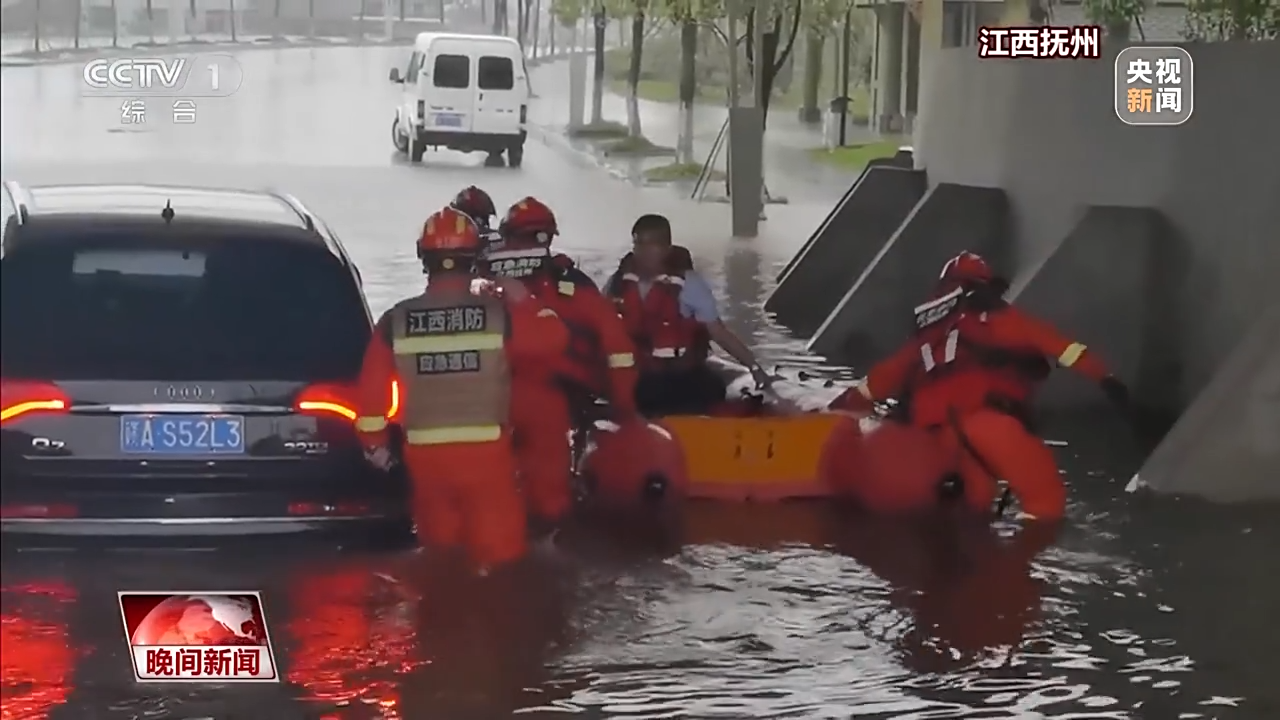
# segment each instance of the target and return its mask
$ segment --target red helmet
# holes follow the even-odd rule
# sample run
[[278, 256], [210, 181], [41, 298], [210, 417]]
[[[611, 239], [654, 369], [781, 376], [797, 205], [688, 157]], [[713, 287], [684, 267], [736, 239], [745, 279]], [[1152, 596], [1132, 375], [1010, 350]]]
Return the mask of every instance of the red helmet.
[[499, 231], [503, 237], [528, 238], [544, 245], [549, 244], [553, 236], [558, 235], [557, 223], [553, 212], [542, 202], [532, 197], [526, 197], [510, 207], [500, 224]]
[[967, 284], [974, 283], [988, 283], [994, 279], [994, 274], [988, 264], [980, 255], [967, 251], [963, 251], [948, 261], [943, 267], [938, 280], [943, 283]]
[[422, 233], [417, 242], [418, 252], [420, 256], [427, 252], [447, 251], [460, 254], [479, 253], [481, 248], [481, 239], [477, 225], [464, 213], [451, 207], [442, 209], [430, 216], [424, 224]]
[[459, 192], [448, 206], [465, 214], [478, 223], [487, 223], [489, 218], [496, 215], [496, 209], [490, 196], [484, 191], [475, 186], [468, 186]]

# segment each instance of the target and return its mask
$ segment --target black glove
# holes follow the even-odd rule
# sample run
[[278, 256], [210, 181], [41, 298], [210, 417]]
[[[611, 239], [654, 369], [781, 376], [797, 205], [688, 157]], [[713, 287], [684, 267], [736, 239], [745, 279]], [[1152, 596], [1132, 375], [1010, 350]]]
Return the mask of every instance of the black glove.
[[1103, 392], [1111, 403], [1123, 410], [1128, 410], [1130, 406], [1130, 394], [1126, 385], [1116, 377], [1109, 375], [1100, 382], [1100, 386]]

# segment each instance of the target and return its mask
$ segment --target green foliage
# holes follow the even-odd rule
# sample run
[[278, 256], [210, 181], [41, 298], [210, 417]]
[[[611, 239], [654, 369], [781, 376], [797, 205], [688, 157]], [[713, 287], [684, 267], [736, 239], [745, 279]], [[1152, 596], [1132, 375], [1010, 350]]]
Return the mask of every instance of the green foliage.
[[[676, 162], [646, 169], [643, 173], [644, 179], [653, 183], [695, 180], [699, 177], [703, 169], [702, 163], [690, 162], [686, 163]], [[714, 169], [711, 172], [711, 181], [724, 180], [724, 173]]]
[[1190, 40], [1208, 41], [1238, 39], [1243, 40], [1275, 39], [1280, 36], [1280, 4], [1275, 0], [1189, 0], [1187, 6], [1186, 26], [1183, 34]]
[[590, 4], [584, 0], [552, 0], [550, 11], [553, 17], [566, 26], [572, 26], [588, 14], [590, 10]]
[[875, 142], [841, 147], [829, 151], [824, 148], [818, 148], [810, 151], [810, 156], [816, 161], [832, 165], [856, 172], [863, 170], [872, 159], [888, 158], [894, 156], [904, 141], [900, 139], [892, 138]]
[[1086, 17], [1091, 21], [1102, 26], [1110, 32], [1114, 28], [1122, 27], [1127, 28], [1132, 22], [1141, 18], [1146, 8], [1146, 0], [1083, 0], [1082, 5]]
[[689, 20], [708, 22], [719, 19], [724, 15], [725, 7], [723, 0], [654, 0], [652, 11], [657, 16], [675, 23], [679, 23]]
[[853, 0], [804, 0], [801, 7], [803, 28], [818, 35], [827, 36], [838, 32], [843, 23], [845, 15], [853, 5]]

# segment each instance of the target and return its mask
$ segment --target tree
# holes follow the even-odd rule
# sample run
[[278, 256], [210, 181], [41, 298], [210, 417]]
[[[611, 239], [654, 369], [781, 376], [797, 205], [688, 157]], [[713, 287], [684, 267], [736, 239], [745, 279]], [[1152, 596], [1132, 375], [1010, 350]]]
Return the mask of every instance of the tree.
[[[280, 36], [280, 28], [282, 5], [282, 0], [274, 0], [273, 13], [273, 34]], [[363, 1], [362, 4], [361, 15], [363, 15]]]
[[1274, 0], [1189, 0], [1187, 7], [1186, 26], [1183, 34], [1189, 39], [1203, 41], [1228, 40], [1260, 40], [1280, 37], [1280, 5]]
[[[793, 49], [802, 18], [803, 0], [791, 0], [770, 13], [770, 17], [757, 18], [754, 8], [748, 12], [745, 32], [748, 71], [753, 79], [757, 79], [757, 72], [762, 73], [756, 82], [761, 94], [755, 99], [763, 111], [763, 123], [767, 126], [768, 110], [775, 77], [785, 64]], [[754, 36], [754, 24], [757, 20], [766, 23], [763, 33], [761, 55], [758, 59], [751, 40]], [[790, 26], [783, 40], [784, 22], [790, 16]]]
[[639, 109], [639, 99], [638, 95], [642, 66], [645, 29], [649, 0], [632, 0], [634, 7], [631, 23], [631, 38], [630, 63], [627, 78], [627, 118], [628, 134], [633, 137], [641, 137], [642, 131]]
[[230, 33], [232, 43], [237, 42], [236, 11], [235, 0], [228, 0], [229, 15]]
[[35, 0], [34, 5], [34, 19], [33, 46], [36, 53], [40, 52], [41, 40], [41, 0]]
[[74, 15], [73, 21], [74, 23], [73, 36], [74, 48], [79, 49], [81, 45], [81, 31], [83, 8], [83, 0], [75, 0], [74, 5]]
[[667, 20], [680, 26], [680, 61], [679, 102], [681, 118], [677, 148], [680, 163], [693, 163], [693, 121], [694, 105], [697, 94], [697, 70], [698, 36], [703, 23], [712, 22], [722, 14], [722, 3], [696, 0], [662, 0], [657, 8]]
[[1104, 28], [1107, 37], [1123, 41], [1129, 38], [1133, 25], [1137, 25], [1140, 36], [1144, 36], [1141, 25], [1141, 18], [1146, 8], [1146, 0], [1083, 0], [1082, 6], [1088, 19]]
[[146, 0], [145, 10], [147, 19], [149, 40], [153, 46], [155, 43], [154, 10], [153, 4], [153, 0]]
[[112, 22], [112, 48], [118, 48], [118, 32], [119, 28], [118, 23], [118, 17], [117, 4], [116, 0], [111, 0], [110, 7]]

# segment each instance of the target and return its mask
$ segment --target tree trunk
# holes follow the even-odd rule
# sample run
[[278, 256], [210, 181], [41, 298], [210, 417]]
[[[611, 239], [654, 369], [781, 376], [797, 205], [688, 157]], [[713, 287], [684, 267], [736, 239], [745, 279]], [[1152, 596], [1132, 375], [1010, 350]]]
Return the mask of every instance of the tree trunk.
[[822, 111], [818, 104], [819, 88], [820, 88], [825, 44], [825, 36], [811, 31], [806, 38], [802, 93], [803, 97], [802, 107], [800, 111], [801, 122], [816, 123], [821, 121]]
[[1106, 24], [1106, 36], [1111, 39], [1119, 41], [1129, 41], [1131, 34], [1131, 21], [1127, 19], [1122, 19]]
[[228, 0], [230, 32], [232, 43], [237, 42], [236, 17], [236, 11], [235, 0]]
[[699, 25], [692, 17], [686, 17], [681, 22], [680, 37], [681, 53], [680, 86], [679, 90], [681, 119], [677, 147], [680, 163], [693, 163], [694, 106], [697, 93], [697, 81], [696, 77]]
[[605, 65], [605, 46], [607, 23], [607, 19], [602, 6], [598, 6], [593, 19], [594, 28], [594, 54], [592, 96], [592, 107], [591, 124], [598, 124], [603, 122], [602, 109], [606, 70]]
[[149, 40], [153, 46], [155, 43], [154, 12], [153, 4], [153, 0], [146, 0], [146, 13], [148, 25], [148, 32]]
[[399, 5], [399, 19], [402, 23], [406, 18], [406, 0], [400, 0]]
[[524, 44], [525, 5], [522, 0], [516, 0], [517, 4], [517, 19], [516, 38], [523, 51]]
[[112, 48], [119, 48], [118, 39], [118, 28], [118, 13], [116, 0], [111, 0], [110, 6], [112, 19]]
[[315, 0], [308, 0], [308, 37], [314, 37], [315, 33]]
[[[539, 45], [541, 38], [541, 19], [542, 11], [541, 0], [537, 0], [533, 4], [531, 41], [534, 57], [537, 57], [539, 52]], [[552, 33], [553, 35], [554, 20], [552, 26]]]
[[[773, 17], [772, 27], [763, 32], [761, 53], [764, 57], [756, 58], [751, 43], [747, 42], [747, 52], [748, 68], [754, 78], [757, 72], [763, 73], [760, 77], [760, 92], [757, 101], [762, 109], [762, 123], [767, 129], [768, 113], [775, 78], [791, 54], [800, 24], [801, 12], [798, 6], [794, 11], [785, 45], [781, 45], [783, 14]], [[747, 15], [747, 37], [752, 37], [756, 19], [754, 11]]]
[[[281, 17], [281, 10], [282, 0], [275, 0], [273, 8], [273, 21], [272, 34], [278, 38], [282, 35], [280, 27]], [[363, 14], [363, 0], [362, 1], [361, 5], [362, 5], [361, 11]]]
[[74, 7], [74, 28], [73, 32], [74, 46], [78, 50], [81, 46], [81, 36], [82, 14], [83, 10], [82, 5], [82, 0], [75, 0]]
[[645, 24], [645, 13], [642, 8], [637, 7], [631, 23], [631, 41], [630, 64], [628, 72], [627, 116], [628, 134], [632, 137], [642, 137], [642, 131], [638, 100], [638, 85], [641, 73]]

